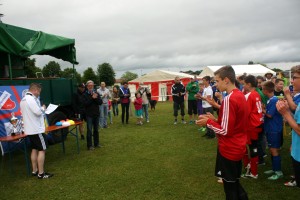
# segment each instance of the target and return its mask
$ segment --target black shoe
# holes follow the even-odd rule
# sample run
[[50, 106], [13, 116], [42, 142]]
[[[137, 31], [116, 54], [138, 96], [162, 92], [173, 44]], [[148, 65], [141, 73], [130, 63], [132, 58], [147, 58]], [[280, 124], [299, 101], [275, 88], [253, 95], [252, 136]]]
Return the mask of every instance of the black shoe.
[[32, 176], [37, 176], [38, 175], [38, 171], [34, 172], [32, 172]]
[[54, 175], [49, 173], [45, 172], [41, 174], [36, 175], [38, 176], [38, 179], [45, 179], [50, 178]]
[[211, 139], [215, 138], [215, 135], [211, 134], [207, 134], [207, 139]]
[[84, 135], [81, 135], [81, 140], [84, 140], [85, 139]]

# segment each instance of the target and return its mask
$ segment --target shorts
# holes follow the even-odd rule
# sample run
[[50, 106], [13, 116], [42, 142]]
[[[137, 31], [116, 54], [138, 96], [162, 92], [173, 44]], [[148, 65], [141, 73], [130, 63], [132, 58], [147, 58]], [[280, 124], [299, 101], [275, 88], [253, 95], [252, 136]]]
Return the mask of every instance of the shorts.
[[235, 182], [240, 178], [242, 170], [242, 161], [233, 161], [226, 158], [221, 155], [218, 150], [217, 154], [215, 170], [215, 176], [216, 176], [223, 179], [227, 182]]
[[35, 149], [39, 151], [43, 151], [47, 149], [48, 143], [46, 137], [47, 136], [43, 133], [39, 133], [39, 134], [32, 135], [28, 135], [29, 138], [31, 143], [32, 149]]
[[195, 114], [196, 116], [197, 112], [197, 101], [195, 100], [188, 100], [188, 114], [190, 115]]
[[138, 118], [142, 118], [143, 114], [143, 110], [141, 109], [137, 110], [135, 110], [136, 117]]
[[280, 132], [274, 133], [266, 133], [267, 141], [269, 149], [270, 148], [280, 148], [282, 145], [283, 138], [283, 134], [281, 130]]

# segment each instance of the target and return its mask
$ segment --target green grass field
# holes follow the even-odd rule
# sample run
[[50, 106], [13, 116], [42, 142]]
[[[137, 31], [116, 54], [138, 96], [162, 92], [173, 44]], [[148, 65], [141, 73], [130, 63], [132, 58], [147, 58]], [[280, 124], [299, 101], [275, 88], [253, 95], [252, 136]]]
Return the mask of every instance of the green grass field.
[[[14, 154], [14, 174], [9, 174], [8, 155], [1, 160], [0, 183], [0, 199], [124, 199], [225, 199], [223, 187], [214, 176], [214, 170], [217, 139], [210, 140], [203, 138], [196, 125], [181, 124], [173, 125], [172, 108], [172, 103], [158, 103], [155, 111], [150, 111], [150, 122], [141, 126], [135, 125], [135, 118], [131, 116], [129, 125], [121, 125], [120, 117], [113, 117], [114, 123], [107, 129], [100, 129], [100, 142], [104, 147], [93, 151], [86, 151], [86, 141], [80, 140], [80, 154], [76, 154], [76, 147], [75, 138], [68, 136], [66, 143], [66, 154], [64, 155], [60, 144], [52, 146], [47, 151], [45, 167], [47, 171], [56, 174], [52, 179], [39, 180], [35, 177], [27, 177], [23, 153]], [[242, 179], [242, 184], [248, 193], [250, 199], [266, 200], [271, 199], [299, 199], [300, 189], [296, 188], [288, 188], [282, 185], [285, 181], [289, 180], [289, 176], [292, 172], [289, 152], [290, 136], [286, 136], [282, 153], [283, 157], [282, 165], [285, 178], [275, 181], [269, 181], [263, 171], [270, 169], [270, 159], [268, 155], [266, 166], [259, 166], [259, 176], [258, 180]]]

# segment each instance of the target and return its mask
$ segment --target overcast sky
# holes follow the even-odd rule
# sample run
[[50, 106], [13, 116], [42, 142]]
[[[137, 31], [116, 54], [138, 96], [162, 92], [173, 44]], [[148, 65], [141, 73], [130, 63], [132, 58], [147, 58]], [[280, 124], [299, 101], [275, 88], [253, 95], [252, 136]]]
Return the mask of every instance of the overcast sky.
[[[1, 0], [0, 12], [6, 15], [1, 19], [5, 23], [76, 39], [76, 44], [78, 65], [77, 69], [80, 73], [90, 66], [96, 69], [97, 65], [106, 62], [110, 63], [119, 76], [126, 71], [132, 71], [141, 74], [157, 68], [175, 71], [192, 69], [196, 70], [207, 65], [247, 64], [249, 60], [264, 63], [273, 63], [300, 62], [300, 13], [300, 0], [151, 0], [19, 0]], [[41, 67], [54, 58], [39, 57], [37, 63]], [[60, 62], [63, 67], [71, 67], [68, 63]]]

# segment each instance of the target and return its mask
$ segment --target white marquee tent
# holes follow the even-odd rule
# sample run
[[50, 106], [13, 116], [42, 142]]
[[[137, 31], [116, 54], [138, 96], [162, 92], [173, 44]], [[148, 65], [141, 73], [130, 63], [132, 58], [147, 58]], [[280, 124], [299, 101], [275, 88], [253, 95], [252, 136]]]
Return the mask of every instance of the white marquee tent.
[[[237, 76], [241, 75], [245, 73], [248, 75], [260, 76], [264, 76], [267, 72], [271, 73], [276, 76], [276, 72], [262, 65], [258, 64], [253, 64], [255, 65], [231, 65], [233, 68]], [[202, 79], [204, 76], [208, 76], [212, 77], [214, 76], [214, 72], [216, 71], [223, 66], [208, 66], [203, 69], [203, 70], [199, 75]]]

